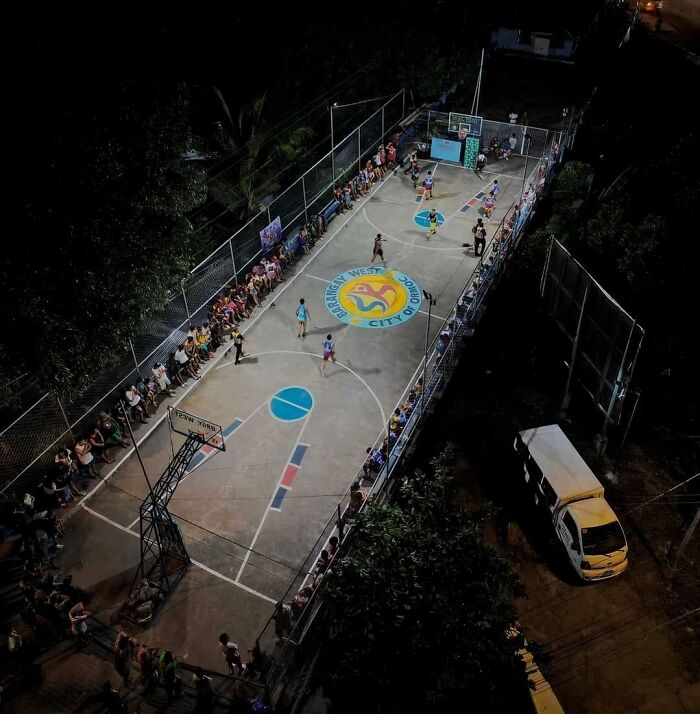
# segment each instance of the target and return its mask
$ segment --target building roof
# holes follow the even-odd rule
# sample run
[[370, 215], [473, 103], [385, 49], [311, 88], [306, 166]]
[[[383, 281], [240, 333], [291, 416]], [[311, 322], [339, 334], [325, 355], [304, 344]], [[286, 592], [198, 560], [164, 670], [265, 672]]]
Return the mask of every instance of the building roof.
[[568, 509], [575, 513], [576, 519], [581, 528], [592, 528], [614, 522], [617, 518], [614, 512], [605, 499], [599, 498], [591, 498], [569, 504]]
[[563, 501], [581, 494], [604, 488], [558, 425], [552, 424], [520, 432], [521, 439], [555, 491]]

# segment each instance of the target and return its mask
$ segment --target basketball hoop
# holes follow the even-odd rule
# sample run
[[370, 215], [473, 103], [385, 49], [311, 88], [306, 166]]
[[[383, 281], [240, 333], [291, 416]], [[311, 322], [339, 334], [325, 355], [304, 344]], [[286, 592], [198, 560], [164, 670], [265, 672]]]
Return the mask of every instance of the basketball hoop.
[[193, 414], [188, 413], [173, 407], [168, 408], [170, 428], [172, 432], [176, 432], [184, 436], [194, 437], [199, 442], [204, 445], [208, 445], [218, 450], [225, 451], [225, 445], [221, 426], [213, 423], [208, 420]]

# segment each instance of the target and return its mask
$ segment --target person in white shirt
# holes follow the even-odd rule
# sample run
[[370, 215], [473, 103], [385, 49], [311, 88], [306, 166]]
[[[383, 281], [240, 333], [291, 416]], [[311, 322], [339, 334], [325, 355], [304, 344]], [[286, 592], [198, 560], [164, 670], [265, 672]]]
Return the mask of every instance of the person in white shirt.
[[147, 406], [142, 396], [135, 386], [133, 384], [125, 390], [125, 397], [131, 409], [132, 417], [144, 423], [148, 422], [148, 413]]
[[154, 378], [162, 393], [166, 393], [170, 396], [175, 396], [175, 392], [171, 388], [171, 381], [168, 376], [166, 368], [160, 363], [155, 363], [152, 370]]
[[190, 377], [198, 380], [201, 377], [197, 375], [194, 367], [185, 350], [185, 344], [180, 344], [175, 354], [175, 360], [186, 370]]
[[518, 122], [518, 114], [513, 111], [511, 111], [508, 116], [509, 122], [511, 124], [517, 124]]

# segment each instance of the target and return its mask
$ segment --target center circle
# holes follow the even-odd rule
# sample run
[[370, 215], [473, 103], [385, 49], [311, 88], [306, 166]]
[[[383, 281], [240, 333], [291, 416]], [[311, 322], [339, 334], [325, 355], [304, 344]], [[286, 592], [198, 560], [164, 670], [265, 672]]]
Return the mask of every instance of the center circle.
[[325, 291], [325, 304], [330, 313], [343, 322], [360, 327], [374, 329], [392, 327], [402, 324], [411, 318], [419, 310], [422, 300], [420, 288], [413, 279], [401, 272], [377, 266], [356, 269], [343, 273], [330, 282]]
[[[427, 228], [430, 222], [429, 219], [430, 210], [421, 210], [415, 215], [413, 220], [416, 224], [422, 228]], [[445, 223], [445, 218], [443, 214], [436, 210], [437, 218], [437, 223], [439, 227]]]

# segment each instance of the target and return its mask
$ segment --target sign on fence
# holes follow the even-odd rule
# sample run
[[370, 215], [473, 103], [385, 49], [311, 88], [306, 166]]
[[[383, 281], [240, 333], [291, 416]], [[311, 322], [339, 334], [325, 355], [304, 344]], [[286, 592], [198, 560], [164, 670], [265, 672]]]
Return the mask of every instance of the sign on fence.
[[470, 169], [474, 169], [476, 164], [476, 159], [479, 153], [480, 143], [479, 139], [471, 137], [467, 139], [465, 147], [464, 160], [464, 167]]
[[282, 230], [281, 219], [278, 215], [270, 224], [260, 231], [263, 254], [272, 251], [282, 240]]
[[461, 142], [443, 139], [433, 136], [431, 144], [431, 158], [459, 162], [461, 150]]

